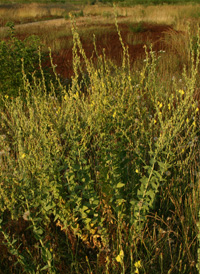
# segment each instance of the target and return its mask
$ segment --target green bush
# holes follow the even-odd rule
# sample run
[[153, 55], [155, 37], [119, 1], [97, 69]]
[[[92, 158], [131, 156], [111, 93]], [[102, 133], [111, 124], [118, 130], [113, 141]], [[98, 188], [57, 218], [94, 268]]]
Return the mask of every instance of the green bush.
[[[26, 73], [26, 75], [29, 80], [33, 79], [32, 77], [33, 73], [36, 78], [41, 76], [40, 64], [39, 62], [43, 63], [46, 59], [46, 54], [40, 52], [40, 61], [39, 58], [39, 48], [42, 46], [38, 37], [33, 35], [28, 37], [23, 40], [18, 39], [15, 34], [14, 24], [11, 22], [7, 24], [10, 33], [8, 41], [1, 41], [0, 46], [0, 77], [2, 80], [0, 83], [0, 95], [2, 96], [15, 97], [19, 95], [19, 91], [23, 93], [24, 91], [23, 73]], [[50, 73], [50, 69], [43, 69], [43, 73], [45, 77], [46, 84], [48, 84]]]

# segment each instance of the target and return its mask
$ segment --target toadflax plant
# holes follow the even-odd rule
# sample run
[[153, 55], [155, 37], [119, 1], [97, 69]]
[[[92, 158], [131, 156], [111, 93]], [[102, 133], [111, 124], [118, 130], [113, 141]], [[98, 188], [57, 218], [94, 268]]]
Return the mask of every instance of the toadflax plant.
[[[190, 241], [196, 242], [195, 227], [197, 200], [189, 205], [190, 198], [195, 196], [195, 187], [188, 186], [196, 179], [195, 172], [199, 158], [199, 107], [195, 94], [198, 83], [199, 61], [199, 42], [194, 55], [191, 51], [191, 67], [184, 70], [182, 74], [184, 88], [174, 81], [170, 90], [161, 85], [157, 68], [160, 60], [152, 49], [146, 51], [146, 62], [140, 71], [133, 71], [130, 65], [128, 49], [123, 42], [117, 25], [117, 29], [122, 46], [122, 66], [118, 67], [107, 59], [104, 51], [99, 53], [94, 42], [95, 59], [87, 58], [74, 21], [72, 25], [73, 41], [73, 58], [74, 74], [67, 91], [56, 76], [61, 94], [56, 95], [57, 87], [51, 82], [47, 88], [42, 66], [38, 78], [34, 73], [26, 74], [25, 63], [22, 72], [23, 91], [11, 99], [9, 95], [2, 97], [4, 107], [1, 111], [0, 124], [0, 159], [1, 163], [0, 176], [0, 235], [5, 252], [0, 263], [0, 268], [8, 269], [9, 273], [124, 273], [171, 273], [187, 273], [195, 269], [191, 250], [193, 246]], [[55, 67], [51, 58], [54, 72]]]

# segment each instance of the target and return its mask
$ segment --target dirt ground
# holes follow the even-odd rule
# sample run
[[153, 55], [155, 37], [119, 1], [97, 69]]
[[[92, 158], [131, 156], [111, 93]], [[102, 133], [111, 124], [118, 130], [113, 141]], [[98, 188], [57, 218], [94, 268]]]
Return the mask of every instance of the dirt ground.
[[[124, 24], [119, 24], [119, 27], [124, 44], [128, 47], [130, 57], [130, 61], [131, 65], [136, 61], [145, 59], [145, 53], [144, 44], [148, 47], [152, 44], [153, 50], [157, 52], [161, 50], [166, 50], [166, 45], [164, 42], [164, 37], [166, 32], [172, 29], [172, 26], [163, 25], [159, 25], [143, 23], [141, 30], [137, 30], [137, 25], [133, 26], [132, 24], [132, 29], [135, 29], [135, 32], [131, 30], [129, 25], [122, 23]], [[122, 48], [116, 28], [114, 25], [109, 25], [111, 31], [96, 35], [96, 46], [99, 54], [102, 54], [104, 48], [105, 49], [105, 53], [108, 59], [111, 59], [116, 65], [120, 65], [122, 61]], [[72, 48], [68, 48], [62, 50], [57, 53], [53, 52], [52, 54], [54, 62], [57, 65], [56, 72], [65, 78], [69, 78], [73, 75], [72, 58]], [[91, 57], [94, 52], [94, 46], [91, 38], [86, 41], [83, 36], [81, 38], [82, 44], [85, 51], [87, 57]], [[94, 34], [88, 34], [89, 38]], [[69, 38], [72, 39], [72, 37]]]
[[[125, 18], [120, 18], [120, 23], [118, 23], [119, 29], [124, 43], [128, 48], [131, 66], [136, 62], [142, 62], [145, 58], [145, 53], [144, 44], [149, 48], [152, 44], [152, 49], [156, 52], [163, 50], [167, 50], [167, 45], [164, 40], [165, 35], [168, 31], [173, 30], [172, 26], [164, 24], [148, 23], [143, 22], [139, 23], [131, 23], [122, 20]], [[89, 57], [94, 56], [94, 62], [95, 58], [93, 40], [93, 34], [95, 34], [96, 40], [96, 47], [99, 55], [101, 55], [105, 49], [106, 58], [112, 60], [116, 65], [120, 65], [122, 61], [122, 47], [116, 27], [114, 23], [110, 24], [104, 23], [97, 23], [85, 24], [85, 20], [80, 19], [77, 24], [78, 32], [82, 33], [80, 36], [83, 47], [88, 58]], [[56, 70], [59, 75], [65, 79], [69, 79], [73, 75], [72, 54], [72, 47], [68, 46], [56, 52], [52, 51], [53, 62], [57, 65]], [[51, 31], [56, 24], [55, 31], [64, 24], [65, 24], [70, 31], [70, 22], [68, 22], [64, 19], [55, 19], [49, 21], [37, 22], [15, 26], [15, 29], [24, 28], [24, 32], [29, 27], [40, 25], [45, 29], [46, 26], [51, 27]], [[72, 45], [72, 35], [69, 34], [61, 38], [67, 40], [69, 45]], [[19, 36], [16, 31], [16, 36], [22, 40], [28, 36], [21, 32]], [[50, 60], [43, 65], [50, 66]]]

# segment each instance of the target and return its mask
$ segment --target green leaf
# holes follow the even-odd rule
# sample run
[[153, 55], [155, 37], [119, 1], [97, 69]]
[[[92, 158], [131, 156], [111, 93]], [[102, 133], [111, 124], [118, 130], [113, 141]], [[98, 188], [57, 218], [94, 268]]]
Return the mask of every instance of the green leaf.
[[86, 224], [91, 223], [92, 220], [90, 218], [86, 218], [85, 221]]
[[50, 267], [47, 265], [45, 266], [40, 270], [42, 271], [48, 269]]
[[52, 259], [52, 255], [50, 251], [48, 250], [46, 250], [46, 255], [49, 261], [50, 260]]
[[127, 201], [124, 199], [117, 199], [116, 203], [119, 205], [117, 206], [119, 206], [123, 203]]
[[52, 209], [52, 205], [50, 204], [44, 207], [45, 211], [47, 211], [47, 212]]
[[43, 233], [43, 230], [40, 228], [34, 230], [35, 234], [40, 235], [44, 234]]
[[125, 186], [125, 184], [124, 184], [120, 182], [121, 183], [118, 183], [116, 187], [119, 188], [121, 188]]
[[82, 209], [82, 211], [84, 211], [88, 210], [88, 207], [84, 205]]
[[140, 180], [140, 181], [142, 184], [146, 184], [148, 182], [148, 178], [145, 176], [143, 176]]

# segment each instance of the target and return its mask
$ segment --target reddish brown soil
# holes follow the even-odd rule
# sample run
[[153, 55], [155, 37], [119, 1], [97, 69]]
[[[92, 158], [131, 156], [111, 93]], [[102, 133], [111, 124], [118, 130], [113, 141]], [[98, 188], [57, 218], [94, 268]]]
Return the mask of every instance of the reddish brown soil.
[[[142, 25], [142, 29], [137, 32], [131, 31], [131, 30], [128, 24], [119, 24], [119, 27], [124, 44], [129, 47], [130, 62], [133, 63], [137, 60], [145, 58], [145, 52], [144, 45], [150, 46], [151, 43], [154, 51], [164, 50], [166, 46], [163, 41], [164, 33], [172, 28], [171, 26], [150, 24], [145, 23]], [[99, 54], [102, 54], [104, 48], [107, 58], [112, 60], [115, 64], [120, 65], [122, 60], [122, 48], [116, 28], [114, 25], [106, 25], [110, 27], [110, 31], [100, 34], [99, 35], [97, 31], [96, 39], [96, 43], [97, 49]], [[73, 75], [72, 58], [72, 49], [65, 49], [57, 53], [52, 54], [54, 62], [57, 66], [57, 72], [65, 78], [69, 78]], [[85, 41], [84, 37], [81, 37], [82, 44], [86, 54], [90, 58], [94, 52], [94, 48], [92, 40], [93, 33], [89, 34], [86, 35], [92, 38]]]
[[[163, 25], [143, 23], [142, 24], [141, 28], [136, 24], [123, 23], [119, 23], [119, 29], [125, 46], [128, 46], [131, 65], [136, 61], [145, 59], [145, 52], [144, 45], [147, 45], [148, 49], [151, 44], [154, 51], [165, 50], [167, 45], [164, 42], [164, 36], [166, 31], [172, 30], [172, 27], [168, 25]], [[122, 61], [122, 46], [116, 28], [114, 24], [100, 25], [96, 25], [96, 30], [97, 31], [93, 32], [89, 29], [86, 36], [81, 36], [81, 41], [87, 57], [91, 57], [93, 54], [95, 62], [95, 58], [93, 40], [93, 33], [96, 37], [96, 44], [97, 50], [99, 55], [101, 55], [104, 48], [107, 59], [111, 59], [116, 65], [120, 65]], [[53, 62], [57, 65], [56, 72], [64, 78], [69, 78], [73, 75], [72, 54], [72, 48], [68, 47], [57, 52], [52, 52]], [[23, 40], [28, 35], [24, 34], [19, 34], [21, 35], [17, 35], [19, 39]], [[78, 30], [90, 28], [86, 25], [82, 25]], [[61, 39], [66, 39], [70, 42], [73, 37], [66, 36], [66, 38], [64, 37]], [[50, 66], [50, 60], [43, 65]], [[96, 24], [93, 24], [93, 31]]]

